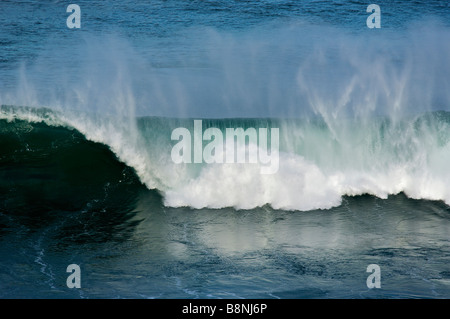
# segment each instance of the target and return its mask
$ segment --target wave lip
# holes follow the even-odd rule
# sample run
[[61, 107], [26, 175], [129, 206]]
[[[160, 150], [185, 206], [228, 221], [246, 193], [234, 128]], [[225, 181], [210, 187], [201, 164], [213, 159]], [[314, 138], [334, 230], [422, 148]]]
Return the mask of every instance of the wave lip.
[[[26, 135], [27, 131], [37, 130], [30, 124], [42, 122], [46, 126], [79, 131], [88, 140], [103, 144], [114, 153], [117, 163], [125, 163], [148, 189], [157, 189], [162, 195], [164, 204], [172, 207], [213, 208], [234, 207], [238, 209], [248, 209], [268, 205], [276, 209], [299, 210], [327, 209], [340, 205], [343, 197], [368, 194], [383, 198], [403, 192], [411, 198], [443, 201], [450, 204], [450, 122], [450, 112], [433, 112], [396, 121], [385, 118], [378, 118], [361, 123], [354, 121], [341, 121], [331, 127], [323, 121], [297, 120], [270, 120], [271, 126], [280, 128], [279, 170], [274, 174], [260, 174], [262, 163], [174, 163], [171, 157], [171, 150], [177, 141], [171, 141], [171, 131], [183, 124], [190, 124], [192, 120], [161, 118], [136, 118], [131, 129], [121, 124], [130, 123], [113, 117], [95, 117], [84, 114], [60, 113], [45, 109], [10, 107], [2, 106], [0, 114], [3, 134]], [[267, 127], [267, 120], [257, 119], [204, 120], [205, 130], [209, 127], [245, 126]], [[53, 144], [57, 143], [59, 133], [53, 131]], [[72, 152], [76, 144], [60, 150]], [[5, 148], [1, 157], [6, 157]], [[18, 121], [25, 123], [19, 126]], [[99, 173], [93, 170], [91, 174]]]

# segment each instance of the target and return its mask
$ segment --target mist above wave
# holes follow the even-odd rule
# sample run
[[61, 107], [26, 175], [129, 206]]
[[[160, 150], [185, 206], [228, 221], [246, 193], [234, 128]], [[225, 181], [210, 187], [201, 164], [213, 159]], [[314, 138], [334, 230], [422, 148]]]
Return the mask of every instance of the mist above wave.
[[[61, 121], [83, 133], [88, 139], [108, 145], [121, 161], [134, 168], [143, 183], [162, 192], [166, 205], [173, 206], [250, 208], [269, 204], [276, 208], [305, 210], [338, 206], [342, 196], [368, 193], [381, 197], [403, 192], [412, 197], [450, 201], [446, 163], [450, 161], [446, 122], [417, 128], [414, 123], [421, 114], [438, 110], [449, 110], [450, 30], [437, 22], [429, 21], [401, 30], [367, 30], [355, 32], [333, 26], [308, 24], [300, 21], [282, 25], [259, 25], [249, 30], [229, 32], [206, 28], [192, 28], [178, 37], [169, 39], [149, 38], [141, 43], [118, 34], [102, 37], [90, 34], [80, 34], [77, 40], [53, 44], [33, 62], [26, 61], [0, 93], [0, 104], [44, 106], [59, 112]], [[257, 166], [231, 164], [198, 166], [176, 165], [170, 159], [170, 124], [159, 123], [164, 129], [157, 132], [151, 127], [139, 125], [138, 116], [150, 116], [177, 118], [280, 118], [281, 148], [279, 173], [262, 177]], [[291, 124], [290, 119], [304, 119], [303, 125]], [[306, 124], [321, 121], [323, 127]], [[383, 118], [388, 124], [381, 124], [376, 118]]]

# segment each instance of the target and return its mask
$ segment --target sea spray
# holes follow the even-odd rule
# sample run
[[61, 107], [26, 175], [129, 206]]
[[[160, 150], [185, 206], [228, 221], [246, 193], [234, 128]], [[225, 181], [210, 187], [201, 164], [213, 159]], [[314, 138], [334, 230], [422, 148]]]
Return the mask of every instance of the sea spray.
[[[157, 41], [148, 40], [156, 46], [146, 55], [135, 50], [134, 44], [117, 34], [103, 38], [85, 33], [77, 46], [61, 47], [73, 58], [70, 63], [44, 52], [45, 59], [37, 59], [35, 64], [24, 64], [18, 73], [16, 86], [0, 92], [0, 101], [7, 105], [44, 106], [56, 111], [58, 124], [77, 129], [90, 140], [108, 145], [121, 161], [133, 168], [146, 186], [161, 192], [165, 204], [171, 206], [251, 208], [268, 204], [279, 209], [306, 210], [339, 206], [343, 195], [371, 194], [384, 198], [404, 191], [410, 197], [450, 201], [447, 164], [449, 160], [448, 113], [435, 111], [448, 110], [450, 98], [448, 91], [450, 73], [448, 30], [437, 23], [429, 22], [403, 31], [389, 30], [377, 34], [357, 32], [331, 26], [292, 23], [271, 29], [266, 26], [257, 26], [244, 32], [229, 32], [198, 28], [189, 36], [166, 47]], [[279, 169], [273, 176], [260, 176], [261, 167], [244, 163], [211, 165], [207, 163], [177, 164], [171, 160], [171, 131], [194, 118], [220, 122], [219, 128], [235, 128], [252, 119], [262, 122], [245, 126], [267, 127], [265, 118], [276, 122], [280, 136]], [[184, 58], [174, 61], [160, 53], [179, 50], [186, 49]], [[32, 118], [33, 111], [21, 112], [20, 118]], [[271, 33], [271, 37], [260, 36], [260, 28]], [[1, 118], [11, 118], [11, 112], [4, 111]]]
[[[217, 127], [209, 127], [203, 133], [202, 120], [194, 120], [194, 129], [192, 133], [185, 127], [176, 128], [172, 131], [171, 140], [180, 141], [174, 145], [171, 151], [171, 157], [173, 162], [177, 164], [184, 163], [188, 164], [193, 163], [221, 164], [226, 163], [261, 163], [261, 174], [274, 174], [278, 171], [279, 165], [279, 128], [270, 128], [270, 134], [268, 134], [268, 128], [258, 128], [250, 127], [244, 130], [242, 127], [232, 128], [226, 128], [224, 133]], [[204, 147], [202, 141], [210, 141]]]

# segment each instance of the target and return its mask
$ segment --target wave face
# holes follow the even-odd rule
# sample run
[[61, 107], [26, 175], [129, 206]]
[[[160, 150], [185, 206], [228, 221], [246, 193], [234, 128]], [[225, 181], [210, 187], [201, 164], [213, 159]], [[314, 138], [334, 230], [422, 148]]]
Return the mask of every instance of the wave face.
[[[246, 209], [267, 205], [277, 209], [298, 210], [325, 209], [339, 205], [344, 195], [372, 194], [382, 198], [402, 192], [411, 197], [450, 202], [449, 168], [450, 50], [449, 6], [441, 1], [413, 2], [407, 1], [382, 1], [382, 29], [366, 28], [367, 3], [355, 1], [344, 5], [338, 1], [327, 2], [299, 1], [282, 4], [278, 1], [236, 2], [224, 1], [184, 3], [174, 0], [156, 5], [152, 2], [139, 4], [139, 11], [146, 14], [134, 14], [134, 2], [120, 1], [108, 7], [101, 2], [79, 2], [88, 18], [79, 31], [57, 26], [62, 7], [35, 2], [24, 3], [28, 12], [39, 12], [44, 15], [46, 23], [32, 23], [37, 32], [17, 37], [17, 23], [6, 24], [1, 43], [7, 48], [0, 53], [0, 93], [1, 117], [5, 140], [17, 145], [5, 144], [0, 151], [6, 173], [17, 152], [42, 155], [42, 161], [52, 155], [63, 157], [63, 148], [44, 148], [37, 153], [22, 140], [48, 129], [48, 133], [43, 139], [57, 145], [61, 134], [65, 136], [66, 150], [72, 152], [81, 145], [70, 139], [69, 130], [84, 140], [81, 159], [98, 158], [99, 154], [89, 153], [88, 144], [97, 152], [107, 149], [111, 154], [101, 160], [112, 164], [111, 175], [101, 177], [112, 185], [119, 183], [119, 167], [128, 167], [139, 182], [133, 182], [159, 192], [165, 205], [214, 208], [231, 207]], [[180, 127], [192, 128], [194, 119], [203, 119], [204, 127], [230, 128], [245, 127], [280, 129], [279, 169], [276, 174], [263, 175], [259, 164], [175, 164], [171, 157], [173, 129]], [[25, 22], [15, 5], [5, 2], [0, 11], [6, 20]], [[93, 176], [105, 173], [100, 164], [79, 169]], [[62, 171], [71, 170], [64, 164], [58, 164]], [[69, 180], [76, 180], [79, 176], [73, 173]]]
[[119, 125], [132, 121], [103, 117], [68, 116], [51, 110], [3, 106], [0, 113], [2, 178], [4, 193], [22, 183], [40, 190], [36, 196], [64, 198], [60, 205], [67, 205], [66, 198], [73, 199], [73, 206], [82, 203], [76, 194], [105, 193], [105, 187], [136, 192], [142, 184], [161, 193], [165, 205], [175, 207], [211, 208], [234, 207], [240, 209], [249, 209], [260, 206], [269, 205], [276, 209], [293, 210], [326, 209], [340, 205], [343, 196], [369, 194], [382, 198], [403, 192], [411, 198], [443, 201], [450, 205], [450, 112], [432, 112], [396, 121], [382, 117], [363, 122], [351, 120], [342, 121], [331, 128], [323, 119], [306, 120], [258, 119], [217, 119], [203, 120], [203, 131], [212, 126], [224, 131], [230, 127], [276, 127], [280, 129], [279, 170], [274, 174], [261, 174], [259, 163], [223, 163], [175, 164], [171, 158], [171, 149], [178, 141], [171, 141], [171, 132], [178, 127], [192, 128], [194, 120], [145, 117], [134, 119], [134, 130], [124, 129]]
[[0, 210], [23, 216], [30, 214], [30, 218], [37, 218], [36, 214], [45, 212], [46, 216], [58, 211], [72, 212], [83, 211], [88, 207], [102, 211], [122, 207], [121, 211], [126, 211], [128, 206], [132, 207], [132, 199], [142, 186], [134, 171], [119, 161], [107, 146], [87, 141], [85, 137], [74, 129], [60, 126], [52, 126], [38, 121], [20, 120], [9, 121], [2, 118], [0, 122]]

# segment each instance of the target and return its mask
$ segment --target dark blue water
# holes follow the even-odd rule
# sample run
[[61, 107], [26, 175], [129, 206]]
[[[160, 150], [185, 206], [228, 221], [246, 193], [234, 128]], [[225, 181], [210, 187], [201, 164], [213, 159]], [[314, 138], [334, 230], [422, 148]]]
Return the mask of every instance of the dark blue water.
[[[448, 163], [450, 159], [449, 117], [450, 105], [450, 3], [446, 1], [377, 1], [381, 9], [381, 29], [369, 29], [366, 25], [368, 2], [356, 1], [76, 1], [81, 9], [81, 29], [67, 28], [67, 1], [0, 1], [0, 298], [448, 298], [450, 294], [450, 196]], [[265, 179], [246, 168], [228, 169], [224, 166], [181, 168], [170, 161], [170, 130], [189, 118], [209, 118], [209, 126], [280, 126], [282, 150], [279, 173]], [[81, 288], [68, 288], [66, 267], [72, 263], [81, 266]], [[381, 270], [381, 288], [367, 287], [368, 265], [377, 264]]]

